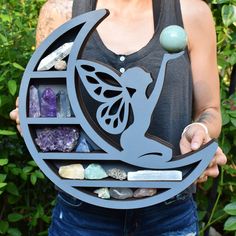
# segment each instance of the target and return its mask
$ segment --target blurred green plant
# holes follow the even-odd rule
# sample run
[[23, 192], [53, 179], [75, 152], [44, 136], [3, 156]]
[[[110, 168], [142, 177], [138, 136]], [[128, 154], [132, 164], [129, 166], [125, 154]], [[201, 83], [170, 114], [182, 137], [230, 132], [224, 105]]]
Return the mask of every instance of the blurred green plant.
[[[47, 180], [29, 155], [21, 138], [15, 128], [15, 123], [9, 120], [9, 113], [15, 106], [15, 100], [17, 96], [20, 82], [25, 67], [30, 57], [35, 49], [35, 31], [39, 10], [45, 0], [3, 0], [1, 3], [0, 14], [0, 203], [0, 235], [10, 235], [14, 236], [27, 235], [47, 235], [47, 229], [50, 221], [50, 217], [55, 195], [53, 185]], [[218, 62], [220, 74], [223, 124], [222, 133], [219, 140], [219, 144], [227, 155], [228, 159], [228, 164], [221, 168], [221, 173], [217, 183], [211, 179], [205, 183], [199, 186], [197, 197], [201, 230], [201, 235], [205, 235], [210, 225], [216, 228], [222, 235], [227, 236], [236, 235], [236, 216], [235, 212], [236, 198], [236, 183], [234, 179], [236, 175], [236, 96], [235, 92], [229, 97], [229, 87], [233, 69], [236, 65], [236, 55], [235, 51], [236, 39], [236, 0], [211, 0], [209, 2], [216, 23], [218, 54]], [[209, 201], [212, 197], [210, 191], [215, 188], [216, 190], [216, 195], [211, 208], [211, 212], [207, 211]]]
[[9, 113], [15, 106], [15, 101], [18, 94], [19, 86], [24, 69], [30, 57], [35, 49], [35, 31], [39, 10], [45, 1], [43, 0], [22, 0], [20, 1], [6, 0], [1, 1], [0, 16], [0, 203], [0, 235], [10, 235], [14, 236], [27, 235], [47, 235], [47, 228], [50, 221], [51, 210], [53, 202], [55, 196], [52, 184], [46, 178], [29, 155], [21, 138], [15, 128], [15, 123], [9, 120]]
[[[210, 5], [216, 23], [218, 63], [220, 75], [221, 93], [221, 108], [223, 125], [221, 135], [219, 139], [219, 145], [227, 156], [228, 160], [227, 164], [221, 168], [221, 172], [218, 180], [210, 180], [200, 186], [201, 191], [198, 191], [197, 198], [200, 219], [201, 235], [208, 235], [207, 232], [211, 225], [223, 235], [236, 235], [236, 220], [235, 213], [229, 209], [236, 204], [236, 195], [235, 191], [236, 183], [234, 179], [236, 175], [236, 104], [236, 95], [235, 90], [230, 92], [229, 88], [233, 81], [236, 83], [236, 45], [236, 0], [211, 0], [209, 5]], [[210, 190], [215, 189], [215, 193]]]

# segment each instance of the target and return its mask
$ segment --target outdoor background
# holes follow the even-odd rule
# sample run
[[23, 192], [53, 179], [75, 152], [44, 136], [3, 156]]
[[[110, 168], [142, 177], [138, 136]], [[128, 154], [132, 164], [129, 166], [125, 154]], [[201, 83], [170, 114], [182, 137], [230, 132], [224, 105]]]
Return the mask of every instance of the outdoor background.
[[[0, 122], [0, 235], [24, 236], [31, 235], [47, 235], [47, 229], [50, 222], [50, 217], [52, 208], [55, 203], [56, 192], [52, 183], [46, 179], [28, 153], [21, 137], [16, 130], [15, 125], [9, 118], [9, 112], [15, 107], [15, 103], [24, 69], [30, 57], [35, 50], [35, 30], [39, 9], [46, 0], [0, 0]], [[236, 236], [236, 124], [236, 95], [235, 91], [236, 75], [236, 0], [213, 0], [209, 3], [215, 19], [218, 44], [218, 61], [220, 77], [222, 106], [223, 129], [219, 141], [220, 146], [228, 157], [228, 163], [221, 170], [219, 178], [215, 180], [210, 179], [205, 183], [198, 187], [197, 201], [199, 210], [199, 215], [201, 231], [201, 235], [208, 235], [209, 226], [213, 227], [224, 236]]]

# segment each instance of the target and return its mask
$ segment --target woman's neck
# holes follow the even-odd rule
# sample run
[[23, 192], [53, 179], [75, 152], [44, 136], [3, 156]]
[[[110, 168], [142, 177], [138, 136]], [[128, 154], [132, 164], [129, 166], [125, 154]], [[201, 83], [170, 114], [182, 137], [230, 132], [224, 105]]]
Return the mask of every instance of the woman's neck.
[[108, 0], [97, 0], [97, 9], [101, 9], [104, 8], [109, 9], [110, 13], [111, 16], [115, 15], [124, 16], [131, 16], [131, 18], [133, 14], [137, 16], [137, 12], [144, 11], [146, 10], [144, 9], [150, 9], [151, 3], [152, 5], [152, 0]]

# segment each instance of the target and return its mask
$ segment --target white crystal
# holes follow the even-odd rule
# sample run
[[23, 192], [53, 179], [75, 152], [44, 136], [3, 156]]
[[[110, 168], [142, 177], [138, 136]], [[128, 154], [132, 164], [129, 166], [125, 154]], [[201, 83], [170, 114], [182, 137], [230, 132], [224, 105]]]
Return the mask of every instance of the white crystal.
[[57, 70], [61, 71], [62, 70], [66, 70], [67, 66], [67, 65], [66, 61], [62, 60], [59, 60], [55, 62], [54, 68]]
[[84, 169], [82, 165], [80, 164], [70, 164], [72, 165], [62, 166], [60, 167], [58, 173], [59, 171], [59, 175], [64, 178], [73, 179], [84, 179]]
[[182, 173], [181, 171], [171, 170], [155, 171], [157, 170], [139, 170], [141, 171], [132, 172], [128, 172], [128, 181], [181, 181], [182, 179]]
[[61, 60], [65, 58], [71, 51], [72, 45], [73, 47], [73, 42], [69, 42], [71, 43], [66, 43], [61, 46], [47, 56], [41, 60], [39, 65], [37, 69], [39, 71], [49, 70], [51, 68], [56, 64], [56, 62]]
[[97, 189], [93, 192], [99, 195], [97, 196], [104, 199], [109, 199], [110, 198], [110, 194], [108, 188], [100, 188], [98, 189]]

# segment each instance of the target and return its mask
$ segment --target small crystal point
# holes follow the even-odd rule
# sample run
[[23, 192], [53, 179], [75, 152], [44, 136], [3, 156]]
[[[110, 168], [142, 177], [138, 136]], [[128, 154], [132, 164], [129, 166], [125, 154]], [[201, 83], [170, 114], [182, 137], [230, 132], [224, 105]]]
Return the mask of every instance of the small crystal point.
[[127, 175], [125, 171], [121, 169], [115, 168], [114, 168], [107, 170], [108, 177], [109, 176], [115, 179], [124, 180], [127, 178]]
[[41, 113], [40, 115], [40, 109], [39, 96], [38, 89], [33, 85], [31, 85], [29, 91], [29, 117], [32, 117], [37, 118], [35, 117], [40, 117]]
[[93, 192], [99, 195], [97, 196], [103, 199], [109, 199], [110, 198], [110, 194], [108, 188], [101, 188], [97, 189]]
[[120, 199], [121, 200], [125, 199], [130, 198], [133, 196], [133, 191], [131, 189], [127, 188], [110, 188], [110, 196], [116, 199]]
[[54, 92], [51, 88], [46, 88], [43, 92], [41, 98], [41, 116], [44, 117], [56, 117], [57, 113], [56, 102], [56, 96]]
[[154, 170], [139, 170], [141, 171], [132, 172], [128, 172], [128, 180], [131, 181], [181, 181], [182, 179], [182, 173], [181, 171], [171, 170], [156, 171]]
[[77, 149], [76, 147], [76, 152], [87, 153], [91, 152], [92, 150], [91, 146], [90, 146], [85, 137], [81, 135], [79, 139]]
[[73, 164], [69, 165], [63, 166], [60, 167], [58, 172], [61, 177], [71, 179], [82, 179], [80, 180], [84, 179], [84, 169], [82, 165], [80, 164]]
[[55, 67], [56, 62], [61, 60], [68, 56], [70, 52], [73, 45], [73, 42], [69, 42], [71, 43], [66, 43], [61, 46], [47, 56], [41, 60], [39, 65], [37, 69], [38, 71], [42, 71], [51, 69], [54, 65]]
[[71, 117], [71, 110], [68, 98], [67, 93], [66, 93], [62, 90], [61, 90], [57, 93], [56, 97], [57, 105], [57, 117], [61, 118], [70, 117]]
[[102, 167], [101, 165], [92, 163], [92, 164], [89, 165], [85, 170], [85, 178], [88, 179], [102, 179], [108, 177], [108, 176], [105, 171]]
[[140, 198], [152, 196], [156, 194], [157, 193], [157, 189], [153, 188], [140, 188], [136, 190], [133, 195], [135, 198]]

